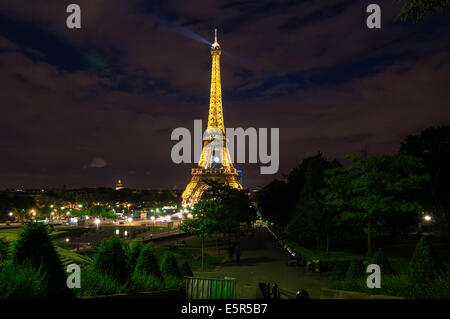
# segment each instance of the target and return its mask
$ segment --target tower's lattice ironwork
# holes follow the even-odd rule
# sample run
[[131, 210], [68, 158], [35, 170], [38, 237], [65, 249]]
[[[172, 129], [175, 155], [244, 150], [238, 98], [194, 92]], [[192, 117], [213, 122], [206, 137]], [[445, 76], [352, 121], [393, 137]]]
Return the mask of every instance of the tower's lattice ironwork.
[[197, 168], [192, 168], [192, 178], [182, 195], [182, 199], [183, 205], [191, 205], [199, 201], [204, 191], [209, 187], [205, 180], [214, 180], [228, 185], [235, 188], [242, 189], [239, 179], [238, 171], [233, 167], [227, 146], [223, 116], [222, 97], [220, 71], [220, 62], [221, 48], [217, 40], [217, 29], [215, 29], [215, 40], [211, 47], [212, 62], [210, 100], [208, 122], [208, 126], [203, 138], [203, 144], [202, 153]]

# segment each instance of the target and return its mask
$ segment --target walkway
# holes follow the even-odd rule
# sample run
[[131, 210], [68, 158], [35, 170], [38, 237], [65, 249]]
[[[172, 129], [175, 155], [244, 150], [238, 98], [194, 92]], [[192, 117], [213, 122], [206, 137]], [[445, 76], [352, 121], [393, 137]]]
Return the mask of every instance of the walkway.
[[282, 289], [290, 291], [294, 293], [301, 289], [305, 289], [309, 294], [311, 298], [320, 298], [320, 288], [328, 287], [329, 279], [322, 274], [311, 273], [307, 273], [304, 267], [292, 267], [286, 266], [289, 258], [282, 248], [266, 230], [262, 229], [261, 231], [255, 231], [254, 237], [247, 237], [242, 239], [241, 250], [241, 257], [239, 265], [235, 261], [223, 263], [215, 272], [195, 272], [195, 276], [206, 278], [217, 278], [232, 277], [237, 279], [237, 298], [242, 299], [242, 298], [255, 299], [256, 295], [258, 282], [265, 282], [276, 283]]

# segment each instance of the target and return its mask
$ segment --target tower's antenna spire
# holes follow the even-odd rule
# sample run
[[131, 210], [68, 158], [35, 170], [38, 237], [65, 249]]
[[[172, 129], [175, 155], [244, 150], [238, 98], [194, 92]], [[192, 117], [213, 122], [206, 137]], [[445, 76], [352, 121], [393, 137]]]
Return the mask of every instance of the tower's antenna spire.
[[215, 43], [219, 43], [217, 41], [217, 28], [213, 29], [215, 30]]

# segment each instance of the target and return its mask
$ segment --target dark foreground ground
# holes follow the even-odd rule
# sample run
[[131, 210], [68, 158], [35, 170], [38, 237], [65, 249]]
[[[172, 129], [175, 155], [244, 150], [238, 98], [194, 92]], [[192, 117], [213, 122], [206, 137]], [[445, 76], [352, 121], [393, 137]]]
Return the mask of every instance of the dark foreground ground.
[[258, 282], [269, 282], [272, 284], [276, 283], [280, 289], [289, 291], [293, 293], [301, 289], [305, 289], [309, 294], [311, 298], [320, 298], [320, 288], [328, 288], [329, 278], [323, 274], [307, 273], [303, 267], [292, 267], [286, 266], [289, 258], [282, 248], [265, 229], [255, 232], [254, 236], [242, 238], [240, 262], [230, 261], [225, 262], [212, 272], [195, 272], [195, 277], [208, 278], [215, 278], [222, 279], [225, 277], [231, 277], [236, 278], [237, 293], [237, 299], [245, 298], [252, 299], [256, 298]]

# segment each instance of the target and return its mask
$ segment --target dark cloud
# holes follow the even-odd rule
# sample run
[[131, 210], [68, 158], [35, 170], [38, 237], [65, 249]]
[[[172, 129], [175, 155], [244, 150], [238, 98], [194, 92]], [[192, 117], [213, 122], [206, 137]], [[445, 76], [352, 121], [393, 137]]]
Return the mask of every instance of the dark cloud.
[[[65, 26], [65, 3], [60, 1], [3, 1], [0, 5], [0, 150], [0, 176], [3, 187], [82, 186], [112, 186], [120, 177], [129, 188], [183, 188], [189, 179], [191, 164], [175, 165], [170, 158], [170, 132], [177, 127], [193, 128], [193, 119], [207, 120], [210, 73], [210, 55], [206, 41], [212, 41], [214, 27], [219, 26], [219, 40], [224, 50], [222, 58], [222, 80], [225, 122], [227, 127], [280, 127], [280, 172], [275, 176], [259, 175], [259, 165], [242, 165], [244, 186], [251, 187], [261, 185], [288, 172], [304, 158], [320, 150], [332, 158], [367, 147], [373, 153], [397, 151], [401, 140], [408, 134], [417, 132], [429, 125], [448, 124], [450, 119], [449, 100], [450, 49], [448, 16], [438, 15], [419, 24], [403, 23], [394, 20], [400, 6], [390, 1], [379, 1], [382, 8], [382, 30], [367, 30], [365, 23], [367, 1], [143, 1], [99, 1], [81, 0], [77, 2], [82, 7], [82, 29], [69, 31]], [[92, 168], [93, 160], [100, 155], [109, 162], [101, 169]]]
[[94, 157], [90, 165], [90, 167], [95, 168], [102, 168], [107, 166], [107, 163], [103, 158], [99, 157]]

